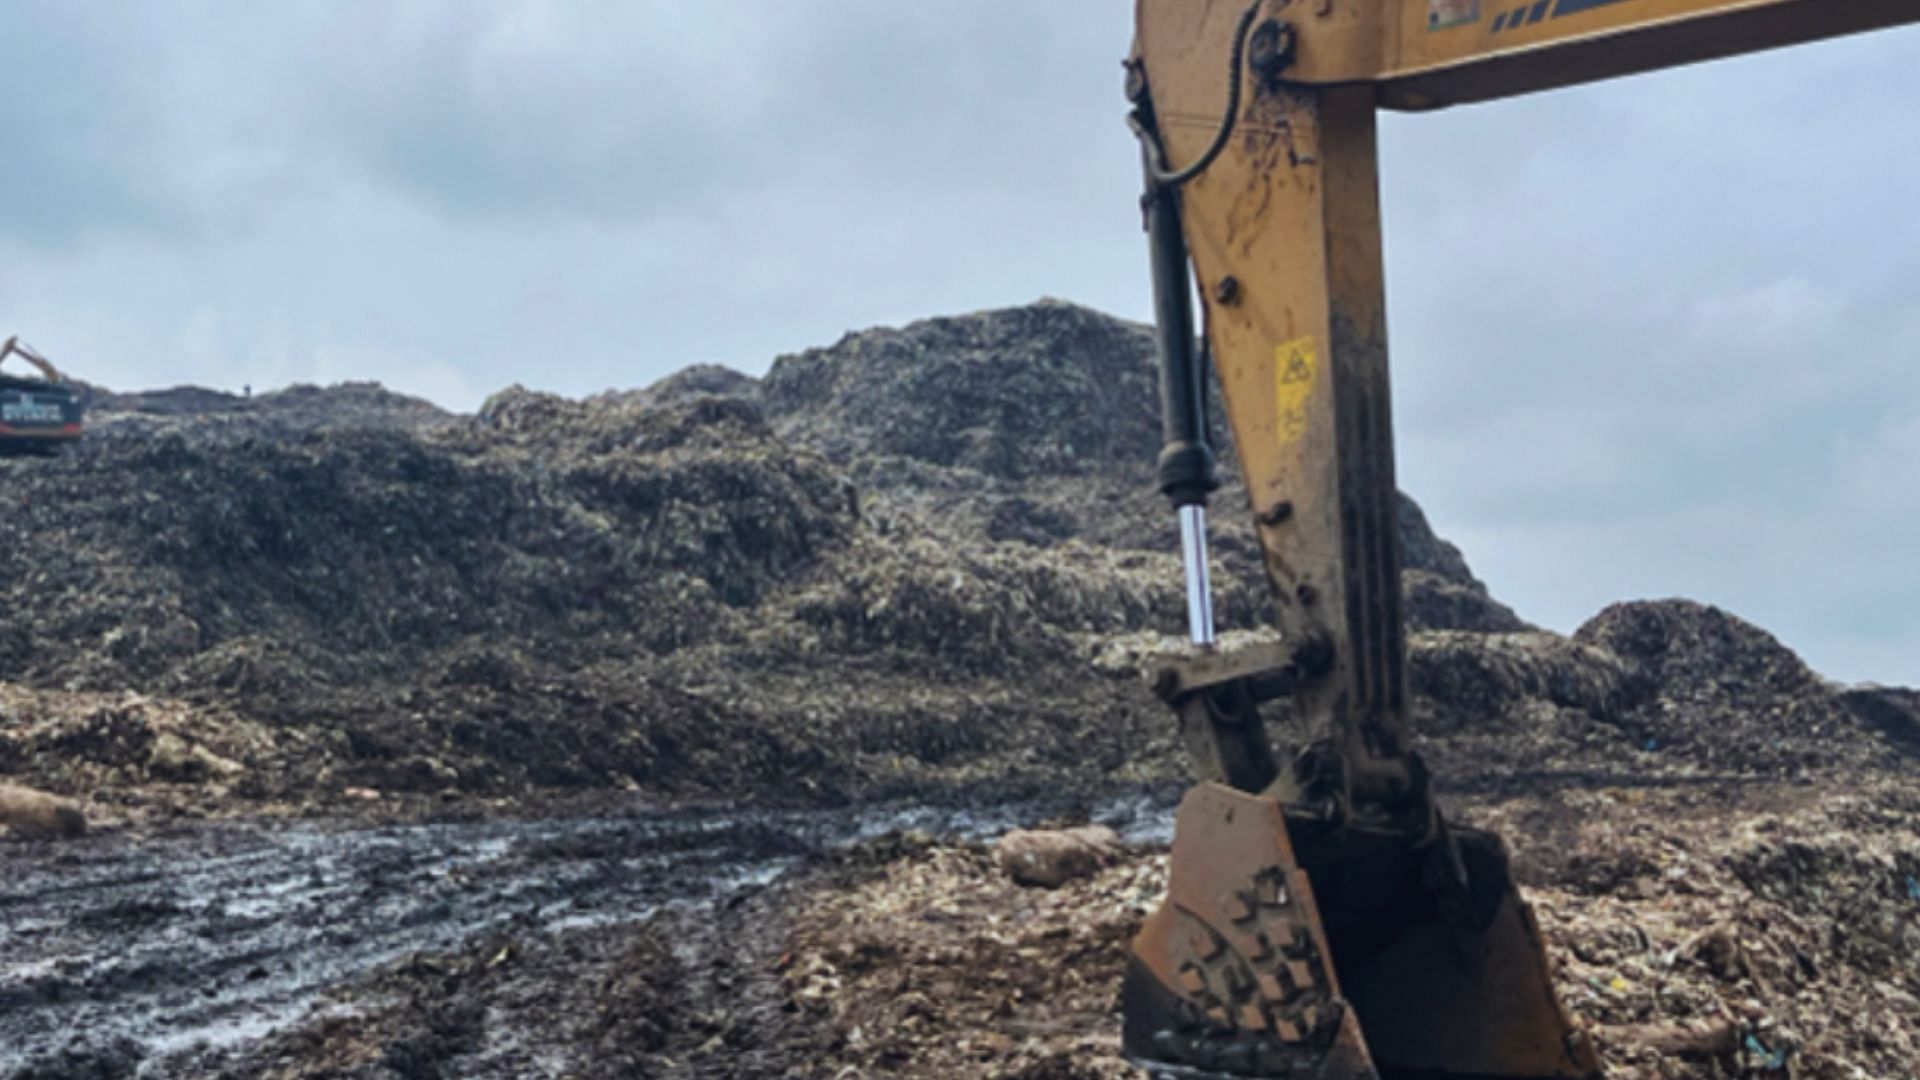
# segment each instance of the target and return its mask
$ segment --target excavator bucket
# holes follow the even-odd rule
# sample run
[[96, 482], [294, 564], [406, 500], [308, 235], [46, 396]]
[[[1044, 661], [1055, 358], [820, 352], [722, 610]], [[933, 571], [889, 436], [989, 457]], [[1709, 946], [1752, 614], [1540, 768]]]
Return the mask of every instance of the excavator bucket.
[[1504, 852], [1492, 835], [1459, 829], [1451, 834], [1472, 885], [1462, 911], [1430, 883], [1448, 858], [1441, 849], [1380, 851], [1310, 872], [1297, 860], [1281, 802], [1216, 784], [1201, 784], [1189, 793], [1178, 810], [1167, 897], [1133, 942], [1123, 993], [1126, 1050], [1153, 1075], [1287, 1077], [1317, 1080], [1391, 1080], [1395, 1078], [1588, 1078], [1600, 1075], [1595, 1053], [1555, 999], [1537, 927], [1507, 874]]
[[[1179, 714], [1182, 736], [1203, 781], [1185, 797], [1176, 818], [1168, 897], [1134, 941], [1124, 989], [1125, 1041], [1129, 1053], [1167, 1075], [1265, 1076], [1361, 1080], [1398, 1077], [1587, 1078], [1601, 1075], [1594, 1051], [1555, 999], [1542, 937], [1511, 876], [1504, 845], [1491, 833], [1448, 825], [1434, 801], [1424, 764], [1405, 744], [1404, 723], [1392, 712], [1339, 720], [1341, 659], [1313, 640], [1226, 653], [1209, 643], [1157, 671], [1154, 685]], [[1267, 739], [1259, 705], [1287, 697], [1296, 718], [1332, 712], [1331, 735], [1307, 742], [1284, 768]]]
[[1509, 879], [1497, 840], [1485, 833], [1455, 833], [1475, 883], [1468, 922], [1456, 921], [1427, 883], [1434, 851], [1381, 854], [1327, 868], [1335, 894], [1365, 881], [1370, 888], [1325, 908], [1313, 878], [1295, 859], [1281, 805], [1271, 799], [1208, 783], [1188, 794], [1177, 817], [1168, 897], [1134, 941], [1124, 991], [1126, 1047], [1139, 1061], [1177, 1076], [1179, 1065], [1202, 1074], [1363, 1080], [1422, 1077], [1584, 1078], [1600, 1075], [1593, 1049], [1555, 1000], [1537, 928]]
[[1123, 989], [1124, 1037], [1128, 1054], [1157, 1074], [1365, 1080], [1402, 1077], [1591, 1078], [1601, 1074], [1594, 1050], [1557, 1001], [1539, 929], [1513, 883], [1504, 846], [1490, 832], [1447, 825], [1433, 803], [1423, 765], [1411, 754], [1405, 817], [1356, 817], [1349, 795], [1354, 781], [1329, 743], [1311, 744], [1286, 770], [1278, 767], [1259, 709], [1282, 698], [1298, 703], [1299, 665], [1278, 642], [1205, 648], [1159, 658], [1150, 673], [1155, 690], [1175, 709], [1183, 740], [1204, 780], [1187, 794], [1176, 815], [1168, 895], [1133, 942]]
[[1307, 876], [1295, 860], [1279, 804], [1211, 783], [1191, 790], [1178, 811], [1167, 898], [1134, 939], [1123, 986], [1124, 1041], [1128, 1054], [1147, 1066], [1184, 1066], [1217, 1074], [1358, 1080], [1378, 1076], [1357, 1019], [1343, 994], [1331, 947]]

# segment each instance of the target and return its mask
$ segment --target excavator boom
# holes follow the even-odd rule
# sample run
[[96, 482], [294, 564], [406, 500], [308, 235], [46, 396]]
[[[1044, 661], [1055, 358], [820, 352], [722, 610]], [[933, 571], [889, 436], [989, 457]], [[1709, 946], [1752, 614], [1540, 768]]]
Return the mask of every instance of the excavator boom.
[[1304, 0], [1288, 9], [1300, 38], [1287, 80], [1300, 85], [1369, 84], [1383, 108], [1422, 109], [1512, 96], [1909, 23], [1918, 17], [1909, 0]]
[[[1124, 994], [1126, 1048], [1140, 1061], [1222, 1075], [1325, 1077], [1598, 1077], [1598, 1054], [1555, 998], [1542, 937], [1512, 882], [1498, 838], [1445, 821], [1412, 741], [1408, 715], [1378, 188], [1377, 110], [1427, 108], [1496, 98], [1920, 20], [1913, 0], [1141, 0], [1126, 87], [1142, 142], [1166, 440], [1159, 482], [1181, 515], [1193, 649], [1162, 661], [1153, 683], [1175, 710], [1201, 780], [1177, 815], [1168, 898], [1134, 942]], [[1204, 507], [1215, 482], [1205, 397], [1208, 365], [1217, 372], [1271, 583], [1280, 642], [1229, 655], [1216, 649], [1206, 596]], [[1271, 745], [1263, 711], [1283, 708], [1302, 737], [1282, 755]], [[1194, 293], [1203, 301], [1196, 349]]]

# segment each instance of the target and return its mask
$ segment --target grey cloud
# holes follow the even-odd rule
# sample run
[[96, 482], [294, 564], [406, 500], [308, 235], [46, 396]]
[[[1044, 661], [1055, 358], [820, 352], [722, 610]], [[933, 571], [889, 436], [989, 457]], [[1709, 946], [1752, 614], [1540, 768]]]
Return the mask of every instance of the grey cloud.
[[166, 200], [153, 189], [165, 179], [145, 168], [153, 160], [149, 99], [141, 91], [143, 71], [137, 55], [115, 38], [86, 33], [53, 9], [15, 4], [0, 15], [0, 39], [9, 42], [0, 101], [0, 220], [0, 233], [35, 250], [60, 247], [114, 228], [156, 228], [168, 225], [173, 216]]
[[[1050, 200], [1039, 181], [1093, 166], [1094, 151], [1122, 131], [1118, 65], [1125, 43], [1125, 4], [1106, 3], [1104, 34], [1086, 34], [1096, 8], [1030, 4], [910, 5], [870, 3], [839, 5], [829, 17], [816, 8], [640, 4], [607, 9], [442, 3], [356, 11], [324, 29], [321, 53], [334, 58], [305, 102], [308, 124], [340, 161], [443, 211], [484, 216], [553, 216], [646, 221], [677, 213], [713, 211], [753, 193], [774, 190], [852, 207], [856, 190], [986, 190]], [[1038, 92], [1052, 81], [1083, 81], [1089, 64], [1111, 96], [1104, 115], [1088, 117], [1081, 97]]]
[[1901, 93], [1920, 34], [1905, 31], [1435, 116], [1397, 118], [1385, 125], [1390, 274], [1405, 479], [1517, 608], [1564, 629], [1619, 596], [1685, 594], [1721, 603], [1776, 629], [1826, 671], [1846, 677], [1920, 678], [1909, 657], [1890, 671], [1888, 640], [1920, 640], [1911, 616], [1920, 515], [1909, 434], [1920, 421], [1920, 329], [1913, 314], [1920, 271], [1920, 223], [1904, 206], [1920, 167], [1912, 141], [1884, 137], [1907, 126], [1913, 102]]
[[[382, 378], [463, 405], [512, 380], [572, 393], [644, 383], [696, 358], [759, 370], [777, 353], [833, 339], [851, 327], [1060, 295], [1138, 319], [1148, 311], [1134, 149], [1122, 123], [1118, 64], [1132, 31], [1129, 0], [724, 5], [653, 0], [617, 4], [296, 0], [256, 5], [186, 1], [163, 6], [17, 5], [1, 13], [16, 91], [0, 98], [0, 251], [31, 256], [0, 261], [0, 316], [80, 371], [145, 382]], [[1920, 161], [1908, 132], [1920, 31], [1909, 30], [1480, 108], [1389, 120], [1383, 125], [1389, 286], [1404, 481], [1499, 592], [1531, 617], [1565, 628], [1620, 596], [1687, 592], [1759, 619], [1835, 674], [1914, 680], [1915, 623], [1920, 439], [1920, 221], [1909, 208]]]
[[[447, 212], [509, 219], [650, 217], [696, 201], [706, 185], [735, 183], [754, 168], [751, 140], [741, 139], [741, 109], [724, 86], [732, 76], [717, 56], [697, 67], [676, 54], [674, 35], [649, 31], [644, 6], [594, 9], [491, 3], [431, 3], [394, 7], [362, 7], [321, 27], [315, 55], [328, 58], [301, 102], [309, 130], [336, 165], [358, 170]], [[681, 5], [675, 22], [694, 23], [695, 8]]]

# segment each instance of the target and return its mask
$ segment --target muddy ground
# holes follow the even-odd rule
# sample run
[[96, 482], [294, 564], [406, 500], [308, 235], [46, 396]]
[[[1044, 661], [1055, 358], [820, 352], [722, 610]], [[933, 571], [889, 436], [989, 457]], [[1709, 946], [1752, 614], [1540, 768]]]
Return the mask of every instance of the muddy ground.
[[[1058, 817], [1060, 807], [1014, 806], [986, 814], [660, 815], [629, 810], [534, 823], [483, 822], [369, 831], [230, 828], [34, 852], [0, 900], [17, 930], [0, 956], [9, 991], [0, 1020], [14, 1077], [563, 1077], [1140, 1076], [1119, 1054], [1116, 997], [1124, 945], [1164, 888], [1165, 798], [1090, 807], [1131, 839], [1125, 854], [1095, 877], [1048, 891], [1007, 882], [983, 840], [1008, 824]], [[1596, 1034], [1614, 1077], [1905, 1077], [1920, 1050], [1920, 792], [1894, 779], [1849, 792], [1814, 783], [1739, 780], [1555, 785], [1521, 797], [1452, 796], [1460, 817], [1499, 828], [1513, 844], [1517, 874], [1546, 931], [1561, 994]], [[1681, 1054], [1652, 1048], [1681, 1030], [1710, 1033]], [[92, 958], [48, 961], [84, 942]]]
[[[344, 822], [227, 823], [99, 832], [78, 841], [10, 844], [5, 852], [9, 872], [0, 898], [0, 1077], [201, 1075], [217, 1066], [234, 1075], [254, 1075], [253, 1046], [279, 1029], [338, 1022], [337, 1012], [364, 1012], [370, 996], [413, 977], [458, 969], [457, 954], [493, 946], [486, 959], [544, 948], [544, 941], [621, 941], [635, 925], [673, 921], [704, 925], [797, 871], [803, 879], [850, 848], [871, 859], [904, 830], [964, 841], [1063, 811], [1064, 803], [942, 808], [905, 804], [836, 811], [672, 810], [621, 800], [533, 819], [476, 812], [437, 822], [372, 827]], [[1138, 822], [1151, 835], [1159, 802], [1138, 796], [1103, 803], [1101, 817]], [[528, 1033], [498, 1032], [503, 1039], [530, 1041], [527, 1053], [545, 1055], [543, 1021], [527, 1014]], [[523, 1061], [496, 1067], [495, 1075], [539, 1073]], [[546, 976], [564, 981], [572, 976], [551, 965]]]

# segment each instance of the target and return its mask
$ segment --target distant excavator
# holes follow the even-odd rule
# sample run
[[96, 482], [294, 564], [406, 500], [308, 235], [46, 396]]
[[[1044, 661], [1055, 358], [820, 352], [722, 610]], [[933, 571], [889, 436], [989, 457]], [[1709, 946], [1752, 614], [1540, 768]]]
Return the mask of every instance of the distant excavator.
[[[1153, 0], [1138, 0], [1135, 47], [1126, 69], [1132, 124], [1143, 146], [1165, 440], [1158, 481], [1180, 516], [1192, 648], [1156, 662], [1154, 687], [1174, 708], [1200, 778], [1177, 812], [1167, 897], [1133, 942], [1122, 994], [1125, 1051], [1155, 1075], [1361, 1080], [1388, 1078], [1590, 1078], [1602, 1075], [1597, 1050], [1556, 998], [1541, 932], [1513, 883], [1500, 839], [1444, 819], [1409, 729], [1379, 212], [1375, 113], [1478, 102], [1920, 20], [1920, 0]], [[1231, 651], [1216, 647], [1207, 572], [1205, 505], [1216, 484], [1206, 404], [1207, 368], [1217, 371], [1273, 590], [1280, 641]], [[1279, 755], [1265, 723], [1278, 715], [1297, 739]], [[1192, 298], [1198, 292], [1205, 324], [1197, 347]]]
[[0, 348], [0, 365], [16, 355], [40, 371], [39, 378], [12, 376], [0, 371], [0, 455], [51, 454], [81, 437], [84, 431], [84, 405], [80, 395], [45, 356], [19, 340], [18, 335], [7, 338]]

